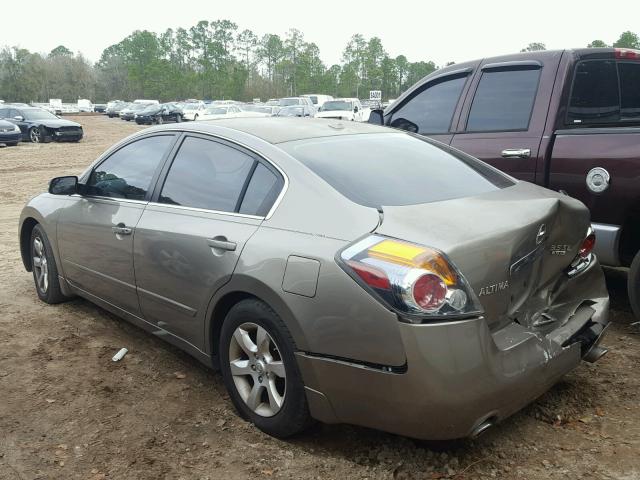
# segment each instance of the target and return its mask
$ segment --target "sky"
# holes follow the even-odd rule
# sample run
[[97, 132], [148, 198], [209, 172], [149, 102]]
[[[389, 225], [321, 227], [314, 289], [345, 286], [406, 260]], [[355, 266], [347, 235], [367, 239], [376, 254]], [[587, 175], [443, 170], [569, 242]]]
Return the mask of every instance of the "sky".
[[161, 32], [170, 27], [189, 27], [201, 20], [229, 19], [237, 24], [240, 30], [247, 28], [258, 34], [275, 33], [283, 36], [290, 27], [303, 31], [306, 41], [313, 41], [319, 46], [322, 59], [329, 66], [340, 61], [344, 48], [353, 34], [360, 33], [367, 38], [379, 36], [387, 52], [393, 57], [403, 53], [410, 61], [431, 60], [439, 66], [451, 61], [457, 62], [518, 51], [532, 42], [542, 42], [550, 49], [583, 47], [596, 38], [612, 44], [623, 31], [630, 30], [640, 33], [640, 1], [620, 0], [594, 8], [591, 2], [568, 0], [509, 1], [493, 0], [471, 1], [464, 0], [434, 1], [324, 0], [319, 1], [289, 0], [182, 0], [178, 1], [110, 0], [104, 3], [88, 0], [67, 0], [52, 7], [51, 1], [31, 0], [29, 11], [38, 13], [23, 21], [3, 21], [0, 30], [0, 46], [18, 46], [44, 54], [61, 44], [75, 52], [80, 52], [92, 61], [97, 61], [105, 48], [120, 41], [136, 29]]

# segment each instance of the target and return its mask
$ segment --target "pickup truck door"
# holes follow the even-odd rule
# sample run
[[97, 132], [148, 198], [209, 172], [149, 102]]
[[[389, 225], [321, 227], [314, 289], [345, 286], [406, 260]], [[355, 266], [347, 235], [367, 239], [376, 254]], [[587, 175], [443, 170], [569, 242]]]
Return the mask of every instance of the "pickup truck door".
[[533, 56], [521, 61], [522, 56], [506, 57], [503, 62], [484, 61], [474, 78], [465, 102], [451, 145], [480, 159], [519, 179], [539, 183], [543, 182], [543, 156], [540, 147], [546, 121], [549, 103], [561, 54], [554, 52], [545, 52], [539, 56]]

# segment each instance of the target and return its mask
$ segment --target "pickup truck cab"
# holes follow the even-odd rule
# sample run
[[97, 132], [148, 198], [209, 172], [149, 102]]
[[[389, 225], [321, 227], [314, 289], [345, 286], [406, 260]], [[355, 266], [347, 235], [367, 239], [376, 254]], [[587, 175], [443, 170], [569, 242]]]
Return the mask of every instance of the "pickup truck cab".
[[[640, 315], [640, 51], [614, 48], [595, 48], [555, 51], [538, 51], [483, 59], [453, 65], [439, 70], [425, 77], [385, 109], [374, 111], [368, 121], [426, 135], [470, 154], [517, 178], [563, 192], [582, 201], [589, 208], [597, 238], [596, 252], [603, 265], [630, 267], [628, 281], [629, 297], [636, 316]], [[554, 244], [558, 255], [570, 254]]]

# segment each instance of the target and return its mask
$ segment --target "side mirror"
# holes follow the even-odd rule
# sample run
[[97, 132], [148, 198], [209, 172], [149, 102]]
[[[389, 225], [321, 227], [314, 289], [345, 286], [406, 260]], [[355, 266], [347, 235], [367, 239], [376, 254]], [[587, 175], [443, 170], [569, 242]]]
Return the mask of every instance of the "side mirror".
[[78, 176], [63, 176], [61, 177], [56, 177], [51, 180], [49, 186], [49, 193], [55, 195], [72, 195], [78, 193]]
[[15, 116], [12, 118], [17, 121], [24, 121], [24, 117], [19, 115]]
[[383, 110], [381, 109], [375, 109], [370, 112], [368, 123], [374, 124], [377, 125], [384, 125], [384, 121]]
[[353, 111], [355, 112], [353, 113], [357, 113], [359, 110], [357, 106], [355, 106]]

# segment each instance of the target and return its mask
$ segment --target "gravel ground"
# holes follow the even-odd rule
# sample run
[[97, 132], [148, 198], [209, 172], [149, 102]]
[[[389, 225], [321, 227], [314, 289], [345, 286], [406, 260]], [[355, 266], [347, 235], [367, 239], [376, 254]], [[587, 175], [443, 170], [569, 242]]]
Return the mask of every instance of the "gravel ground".
[[[540, 399], [479, 439], [451, 444], [432, 444], [356, 427], [319, 425], [306, 434], [287, 442], [270, 438], [236, 416], [218, 373], [210, 371], [189, 356], [81, 299], [50, 307], [37, 300], [31, 275], [22, 268], [17, 241], [17, 224], [20, 210], [27, 199], [45, 189], [50, 177], [77, 173], [114, 142], [142, 127], [101, 116], [76, 117], [84, 125], [86, 136], [79, 144], [25, 144], [0, 150], [0, 416], [0, 479], [106, 479], [328, 478], [469, 479], [473, 478], [556, 479], [640, 479], [640, 328], [630, 325], [634, 321], [624, 293], [624, 272], [606, 272], [613, 302], [612, 317], [614, 324], [605, 343], [612, 351], [595, 365], [584, 363]], [[125, 345], [130, 351], [122, 362], [112, 363], [110, 357]]]

